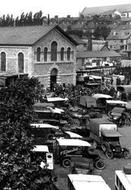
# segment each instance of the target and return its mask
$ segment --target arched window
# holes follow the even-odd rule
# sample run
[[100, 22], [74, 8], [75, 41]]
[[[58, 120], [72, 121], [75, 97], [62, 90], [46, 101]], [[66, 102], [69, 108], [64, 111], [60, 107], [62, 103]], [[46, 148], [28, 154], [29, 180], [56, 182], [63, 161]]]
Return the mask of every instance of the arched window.
[[61, 61], [65, 60], [64, 59], [64, 48], [62, 46], [60, 55], [61, 57]]
[[71, 53], [71, 48], [69, 46], [67, 49], [67, 59], [69, 62]]
[[45, 63], [47, 60], [47, 56], [48, 48], [46, 46], [44, 49], [44, 59]]
[[51, 47], [51, 61], [57, 61], [57, 42], [53, 41], [55, 42], [52, 42]]
[[1, 71], [6, 71], [6, 56], [5, 52], [1, 52]]
[[40, 59], [41, 49], [39, 46], [37, 49], [37, 60], [39, 63]]
[[18, 56], [18, 71], [19, 73], [23, 73], [24, 71], [24, 57], [23, 53], [19, 53]]

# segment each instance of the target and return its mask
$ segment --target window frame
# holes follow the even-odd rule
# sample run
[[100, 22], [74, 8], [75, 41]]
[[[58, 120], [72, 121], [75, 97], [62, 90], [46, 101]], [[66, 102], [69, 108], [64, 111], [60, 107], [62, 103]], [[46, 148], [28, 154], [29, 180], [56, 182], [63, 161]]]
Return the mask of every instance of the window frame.
[[19, 52], [18, 55], [18, 72], [20, 73], [24, 73], [24, 53], [23, 52]]
[[53, 41], [51, 44], [51, 61], [57, 61], [57, 47], [58, 45], [56, 41]]
[[1, 52], [1, 71], [4, 72], [6, 71], [6, 53], [5, 52]]
[[71, 59], [71, 48], [69, 46], [67, 49], [67, 60], [70, 61]]
[[47, 62], [47, 60], [48, 48], [46, 46], [44, 49], [44, 62]]
[[37, 47], [36, 54], [36, 58], [37, 62], [40, 62], [41, 60], [41, 48], [39, 47]]
[[62, 61], [64, 61], [64, 47], [62, 47], [60, 53], [61, 62]]

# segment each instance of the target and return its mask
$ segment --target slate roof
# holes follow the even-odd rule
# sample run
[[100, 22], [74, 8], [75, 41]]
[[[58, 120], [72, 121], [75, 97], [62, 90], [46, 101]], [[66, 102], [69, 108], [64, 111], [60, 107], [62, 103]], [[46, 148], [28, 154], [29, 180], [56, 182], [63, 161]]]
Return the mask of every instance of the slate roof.
[[107, 11], [116, 9], [118, 11], [122, 13], [122, 12], [126, 12], [131, 11], [131, 4], [118, 4], [120, 5], [115, 5], [96, 7], [85, 7], [81, 13], [81, 14], [85, 16], [90, 15], [94, 15], [98, 14], [98, 15]]
[[[107, 38], [107, 40], [113, 40], [128, 39], [131, 35], [131, 27], [127, 27], [122, 25], [123, 26], [118, 26], [118, 27], [112, 30]], [[114, 34], [115, 31], [116, 34]]]
[[110, 15], [114, 14], [116, 10], [114, 8], [113, 10], [109, 10], [101, 13], [101, 15], [104, 15], [102, 16], [106, 15]]
[[30, 26], [12, 27], [0, 27], [0, 45], [21, 45], [30, 46], [37, 42], [39, 40], [50, 32], [51, 30], [55, 29], [62, 33], [66, 38], [74, 44], [77, 45], [77, 42], [69, 36], [68, 36], [66, 32], [64, 32], [58, 25], [55, 25], [51, 26]]
[[89, 51], [81, 52], [77, 52], [76, 57], [79, 58], [95, 58], [110, 57], [120, 57], [120, 54], [116, 53], [116, 52], [112, 50], [110, 51]]
[[122, 40], [127, 39], [129, 38], [131, 34], [125, 34], [122, 32], [117, 33], [116, 35], [110, 34], [107, 38], [107, 40], [117, 40], [124, 39]]
[[86, 44], [79, 36], [71, 34], [68, 35], [75, 40], [78, 44]]

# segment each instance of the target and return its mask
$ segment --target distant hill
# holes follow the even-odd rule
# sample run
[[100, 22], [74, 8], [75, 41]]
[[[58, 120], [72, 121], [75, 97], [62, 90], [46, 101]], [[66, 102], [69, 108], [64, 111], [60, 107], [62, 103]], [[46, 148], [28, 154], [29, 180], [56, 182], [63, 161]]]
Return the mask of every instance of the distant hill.
[[121, 13], [127, 12], [131, 12], [131, 4], [123, 4], [119, 5], [115, 5], [105, 6], [98, 7], [100, 6], [94, 7], [85, 7], [81, 13], [81, 15], [85, 16], [92, 15], [99, 15], [103, 13], [108, 11], [115, 10], [119, 11]]

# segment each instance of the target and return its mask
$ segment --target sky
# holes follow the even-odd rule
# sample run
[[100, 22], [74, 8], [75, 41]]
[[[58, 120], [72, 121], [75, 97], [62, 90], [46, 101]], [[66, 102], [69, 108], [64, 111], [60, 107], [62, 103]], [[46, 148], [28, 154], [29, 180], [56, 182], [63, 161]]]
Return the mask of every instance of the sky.
[[22, 12], [28, 13], [28, 12], [32, 11], [33, 13], [33, 14], [41, 10], [42, 10], [43, 14], [43, 16], [48, 16], [46, 15], [50, 14], [50, 17], [55, 17], [53, 16], [57, 15], [60, 17], [65, 17], [68, 15], [75, 16], [73, 17], [79, 16], [79, 13], [86, 7], [92, 7], [109, 5], [124, 4], [131, 4], [131, 0], [0, 0], [0, 16], [9, 14], [13, 14], [14, 17], [19, 16], [20, 16]]

